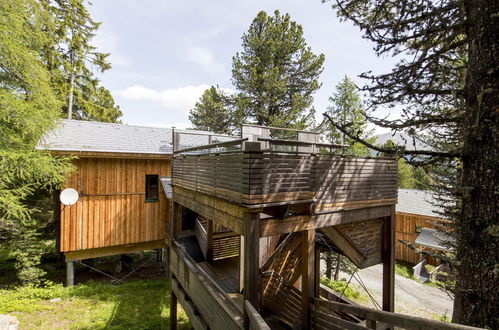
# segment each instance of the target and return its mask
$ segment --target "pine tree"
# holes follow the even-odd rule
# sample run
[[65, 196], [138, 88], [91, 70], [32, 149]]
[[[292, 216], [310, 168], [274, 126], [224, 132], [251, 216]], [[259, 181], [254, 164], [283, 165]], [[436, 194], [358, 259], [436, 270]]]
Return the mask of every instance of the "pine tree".
[[54, 158], [47, 152], [35, 150], [35, 146], [44, 133], [56, 126], [61, 103], [51, 86], [50, 75], [39, 55], [42, 49], [52, 42], [53, 36], [47, 33], [47, 26], [54, 24], [51, 15], [34, 0], [0, 0], [0, 11], [2, 15], [0, 22], [0, 234], [0, 244], [13, 250], [17, 258], [17, 266], [21, 279], [27, 282], [35, 280], [41, 273], [36, 267], [39, 249], [36, 238], [36, 221], [31, 216], [33, 212], [24, 202], [37, 189], [50, 189], [60, 184], [72, 168], [65, 159]]
[[223, 134], [233, 134], [236, 129], [236, 127], [240, 125], [242, 120], [237, 118], [236, 111], [232, 105], [233, 103], [233, 96], [229, 95], [218, 87], [212, 86], [209, 89], [205, 90], [200, 99], [190, 111], [189, 119], [193, 125], [195, 129], [210, 131]]
[[[337, 85], [333, 94], [329, 99], [330, 103], [327, 109], [330, 117], [346, 126], [348, 131], [362, 137], [364, 140], [374, 141], [372, 133], [368, 128], [366, 120], [364, 116], [364, 106], [361, 98], [353, 81], [349, 78], [346, 75], [341, 82]], [[342, 151], [347, 154], [358, 156], [369, 156], [369, 151], [367, 147], [350, 138], [333, 126], [334, 125], [328, 124], [325, 132], [328, 142], [349, 145]]]
[[[364, 90], [370, 94], [370, 108], [398, 105], [402, 107], [400, 119], [394, 121], [370, 117], [369, 121], [394, 130], [406, 129], [415, 140], [429, 136], [426, 140], [433, 150], [408, 150], [402, 147], [395, 149], [397, 153], [411, 157], [413, 161], [434, 165], [439, 173], [436, 184], [448, 216], [453, 219], [453, 234], [456, 241], [456, 259], [457, 275], [453, 316], [453, 322], [483, 327], [499, 328], [499, 306], [497, 302], [499, 253], [494, 253], [499, 245], [499, 236], [497, 180], [499, 166], [497, 162], [497, 110], [499, 102], [499, 86], [497, 56], [499, 45], [499, 2], [492, 0], [446, 0], [438, 1], [416, 0], [334, 0], [334, 7], [340, 17], [350, 20], [362, 30], [366, 39], [373, 41], [377, 55], [399, 56], [401, 60], [390, 73], [377, 75], [369, 72], [361, 75], [369, 81]], [[339, 129], [344, 129], [339, 123], [333, 123]], [[381, 150], [364, 141], [365, 145]], [[450, 205], [449, 200], [454, 200], [454, 206]]]
[[242, 51], [233, 57], [232, 72], [232, 80], [245, 107], [244, 112], [247, 116], [247, 120], [260, 125], [295, 128], [301, 129], [307, 127], [314, 114], [312, 106], [313, 94], [320, 86], [318, 79], [323, 69], [324, 55], [315, 55], [305, 42], [301, 25], [291, 20], [289, 14], [281, 15], [278, 10], [274, 12], [274, 16], [270, 16], [262, 10], [253, 21], [248, 30], [242, 37]]

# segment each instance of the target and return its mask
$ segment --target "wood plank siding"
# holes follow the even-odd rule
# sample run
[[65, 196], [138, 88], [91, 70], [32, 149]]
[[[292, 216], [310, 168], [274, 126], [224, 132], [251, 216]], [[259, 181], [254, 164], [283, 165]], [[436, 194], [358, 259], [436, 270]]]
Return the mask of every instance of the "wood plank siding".
[[81, 158], [74, 160], [77, 169], [66, 181], [63, 188], [74, 188], [79, 192], [80, 197], [77, 203], [71, 206], [61, 205], [61, 251], [65, 252], [153, 241], [164, 240], [165, 232], [165, 224], [170, 216], [170, 204], [162, 193], [162, 188], [158, 187], [158, 201], [150, 202], [145, 200], [145, 174], [155, 174], [161, 177], [170, 175], [170, 159], [137, 159], [115, 158]]
[[343, 209], [366, 207], [365, 202], [371, 206], [390, 205], [395, 204], [397, 195], [396, 182], [397, 165], [395, 159], [378, 157], [374, 158], [360, 158], [337, 156], [303, 155], [283, 154], [267, 152], [242, 152], [231, 154], [178, 155], [174, 158], [173, 173], [174, 185], [226, 199], [237, 204], [255, 204], [316, 199], [316, 211], [333, 211]]
[[[398, 240], [402, 240], [414, 243], [419, 234], [416, 230], [418, 226], [429, 228], [435, 228], [435, 224], [439, 219], [435, 217], [428, 216], [409, 213], [397, 212], [396, 215], [396, 235], [395, 258], [396, 260], [406, 262], [412, 264], [418, 264], [421, 260], [421, 255], [417, 253], [406, 245]], [[434, 258], [428, 256], [427, 261], [431, 264], [439, 264], [439, 262]]]

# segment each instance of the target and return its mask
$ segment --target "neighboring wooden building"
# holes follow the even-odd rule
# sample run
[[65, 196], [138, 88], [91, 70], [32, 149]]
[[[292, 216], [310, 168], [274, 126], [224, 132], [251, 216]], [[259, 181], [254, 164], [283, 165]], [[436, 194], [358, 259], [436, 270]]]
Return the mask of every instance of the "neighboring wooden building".
[[[445, 249], [444, 243], [439, 241], [434, 229], [438, 221], [446, 221], [438, 213], [438, 206], [434, 205], [434, 195], [429, 191], [410, 189], [398, 189], [398, 202], [396, 206], [396, 243], [395, 256], [396, 260], [412, 264], [417, 264], [423, 259], [422, 255], [416, 252], [405, 244], [399, 242], [402, 240], [415, 244], [423, 248], [427, 248], [441, 250]], [[424, 228], [426, 233], [434, 233], [432, 242], [416, 241]], [[431, 264], [437, 264], [440, 262], [434, 258], [427, 257], [427, 262]]]
[[143, 127], [83, 121], [64, 120], [59, 128], [45, 136], [38, 147], [49, 149], [54, 155], [67, 155], [76, 156], [74, 160], [76, 171], [65, 181], [63, 188], [73, 188], [79, 192], [78, 202], [74, 205], [68, 206], [60, 205], [60, 230], [59, 245], [67, 260], [80, 260], [90, 258], [165, 247], [165, 225], [170, 219], [170, 204], [161, 188], [160, 179], [171, 175], [172, 140], [172, 129]]

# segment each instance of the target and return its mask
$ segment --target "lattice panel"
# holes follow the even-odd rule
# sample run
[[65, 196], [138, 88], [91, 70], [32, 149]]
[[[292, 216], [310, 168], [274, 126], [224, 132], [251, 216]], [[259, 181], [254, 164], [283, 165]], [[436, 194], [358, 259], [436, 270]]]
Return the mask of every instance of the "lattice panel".
[[263, 306], [268, 310], [278, 317], [290, 327], [295, 328], [300, 325], [301, 307], [301, 291], [286, 281], [280, 276], [274, 272], [265, 272], [262, 277], [263, 291]]
[[216, 260], [227, 258], [234, 257], [239, 255], [240, 241], [240, 236], [236, 234], [233, 236], [218, 238], [215, 234], [213, 241], [213, 259]]
[[364, 261], [360, 268], [362, 268], [382, 262], [382, 243], [383, 219], [371, 219], [368, 220], [340, 226], [336, 227], [355, 247], [364, 257]]
[[301, 238], [299, 233], [293, 233], [279, 245], [274, 253], [270, 258], [270, 261], [266, 267], [262, 268], [262, 272], [267, 271], [271, 271], [281, 276], [285, 280], [291, 283], [295, 282], [301, 274], [300, 272], [301, 258]]

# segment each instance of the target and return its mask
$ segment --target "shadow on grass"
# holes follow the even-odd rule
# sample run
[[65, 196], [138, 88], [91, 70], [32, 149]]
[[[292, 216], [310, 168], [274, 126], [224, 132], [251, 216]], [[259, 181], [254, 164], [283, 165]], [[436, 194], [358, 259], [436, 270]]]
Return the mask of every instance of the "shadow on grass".
[[[165, 279], [159, 279], [155, 280], [141, 280], [133, 281], [118, 285], [106, 285], [98, 283], [86, 283], [86, 285], [76, 286], [73, 290], [73, 296], [77, 297], [103, 301], [109, 301], [115, 304], [110, 317], [107, 322], [105, 329], [169, 329], [170, 323], [170, 281]], [[190, 329], [192, 328], [185, 314], [179, 313], [178, 324], [178, 329]], [[80, 329], [96, 329], [91, 326], [89, 327], [77, 327]]]

